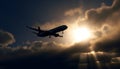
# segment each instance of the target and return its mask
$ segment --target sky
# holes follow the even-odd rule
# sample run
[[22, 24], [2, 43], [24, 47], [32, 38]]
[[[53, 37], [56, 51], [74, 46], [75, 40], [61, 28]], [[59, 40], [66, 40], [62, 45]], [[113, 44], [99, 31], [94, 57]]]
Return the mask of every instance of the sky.
[[[120, 1], [118, 0], [19, 0], [21, 1], [13, 0], [1, 0], [0, 5], [1, 7], [0, 16], [0, 67], [2, 69], [9, 69], [7, 68], [15, 69], [19, 69], [24, 68], [22, 69], [30, 68], [34, 68], [49, 69], [47, 68], [56, 69], [111, 69], [120, 68], [120, 53], [119, 48], [120, 50], [120, 39], [119, 35], [120, 31], [120, 19], [119, 21], [120, 15]], [[51, 37], [53, 38], [45, 37], [39, 37], [32, 33], [31, 30], [27, 29], [26, 26], [29, 26], [37, 28], [40, 25], [41, 29], [48, 30], [58, 26], [63, 25], [63, 24], [69, 26], [67, 27], [69, 28], [64, 31], [63, 38], [59, 38]], [[79, 33], [73, 32], [77, 29], [83, 27], [91, 32], [90, 37], [87, 38], [87, 40], [78, 40], [83, 38], [85, 34], [81, 35], [75, 35]]]
[[14, 35], [15, 39], [16, 40], [15, 45], [20, 44], [28, 40], [37, 40], [35, 39], [39, 40], [40, 38], [40, 40], [43, 38], [34, 37], [32, 33], [28, 32], [28, 29], [26, 32], [26, 27], [24, 26], [33, 26], [39, 24], [39, 26], [44, 24], [48, 22], [55, 22], [65, 19], [69, 18], [64, 15], [67, 11], [75, 8], [79, 8], [82, 4], [84, 11], [90, 8], [95, 8], [100, 6], [101, 4], [101, 3], [105, 2], [107, 5], [111, 5], [112, 3], [112, 1], [110, 0], [105, 1], [107, 0], [91, 0], [89, 4], [87, 4], [88, 0], [69, 0], [71, 1], [65, 0], [60, 0], [62, 1], [55, 0], [51, 1], [47, 0], [41, 0], [43, 1], [35, 0], [36, 1], [30, 0], [31, 1], [25, 0], [26, 1], [22, 0], [20, 1], [12, 0], [2, 0], [1, 4], [2, 6], [1, 11], [1, 15], [0, 28], [3, 30], [10, 32]]

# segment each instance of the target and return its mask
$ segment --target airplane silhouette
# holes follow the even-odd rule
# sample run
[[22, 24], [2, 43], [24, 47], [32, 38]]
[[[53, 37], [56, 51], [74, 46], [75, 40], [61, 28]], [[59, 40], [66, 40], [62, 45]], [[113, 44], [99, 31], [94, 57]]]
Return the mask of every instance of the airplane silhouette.
[[50, 36], [59, 37], [63, 37], [63, 36], [58, 34], [57, 32], [58, 32], [62, 31], [62, 35], [64, 30], [68, 28], [66, 25], [62, 25], [60, 26], [59, 26], [55, 28], [48, 30], [41, 30], [39, 26], [38, 29], [32, 27], [26, 26], [28, 28], [37, 32], [32, 32], [35, 34], [40, 37], [44, 37], [49, 36], [50, 39], [52, 37]]

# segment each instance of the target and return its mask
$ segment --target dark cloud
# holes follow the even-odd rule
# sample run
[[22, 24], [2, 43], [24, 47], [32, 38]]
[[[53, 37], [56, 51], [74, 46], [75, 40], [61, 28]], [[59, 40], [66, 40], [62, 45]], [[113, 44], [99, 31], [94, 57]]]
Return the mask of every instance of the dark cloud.
[[[90, 54], [90, 50], [89, 48], [90, 44], [88, 43], [79, 43], [75, 44], [72, 46], [67, 48], [63, 47], [62, 48], [59, 44], [55, 44], [55, 42], [51, 42], [51, 43], [39, 41], [34, 41], [36, 42], [31, 42], [31, 44], [29, 43], [28, 45], [16, 47], [14, 48], [1, 48], [1, 59], [0, 64], [4, 64], [0, 66], [2, 66], [5, 69], [11, 68], [14, 69], [19, 69], [23, 68], [22, 69], [28, 68], [32, 69], [30, 68], [39, 68], [46, 69], [50, 68], [55, 69], [78, 69], [79, 67], [85, 69], [84, 66], [85, 65], [89, 69], [93, 68], [91, 69], [97, 69], [98, 67], [96, 61], [101, 61], [101, 64], [108, 63], [110, 63], [111, 60], [114, 55], [112, 55], [109, 53], [96, 53], [98, 59], [96, 60], [94, 55], [91, 52]], [[105, 67], [107, 67], [106, 65]], [[103, 61], [104, 60], [106, 61]]]
[[14, 43], [15, 41], [14, 37], [11, 33], [0, 30], [0, 46], [8, 46], [10, 44]]
[[2, 47], [0, 48], [0, 52], [1, 58], [0, 56], [0, 61], [8, 59], [10, 59], [13, 58], [11, 59], [15, 58], [24, 57], [29, 55], [38, 54], [36, 53], [42, 54], [47, 53], [51, 54], [49, 53], [57, 53], [63, 49], [62, 47], [58, 45], [53, 42], [49, 43], [50, 42], [35, 41], [28, 44], [26, 44], [22, 46], [9, 47], [11, 46], [7, 47]]
[[[91, 51], [89, 49], [89, 43], [85, 43], [79, 44], [80, 43], [70, 46], [72, 47], [66, 47], [64, 46], [66, 45], [62, 46], [54, 42], [45, 42], [39, 41], [36, 41], [28, 43], [26, 45], [22, 46], [20, 46], [12, 48], [11, 47], [1, 48], [0, 49], [1, 53], [0, 51], [1, 58], [0, 56], [0, 64], [5, 64], [5, 69], [10, 68], [23, 68], [27, 67], [30, 68], [35, 66], [35, 68], [42, 68], [46, 69], [48, 68], [59, 69], [63, 68], [62, 69], [70, 68], [73, 69], [78, 67], [79, 62], [79, 58], [80, 54], [78, 53], [87, 52]], [[16, 66], [11, 66], [14, 65]], [[22, 66], [17, 66], [20, 65]]]
[[101, 40], [96, 42], [95, 45], [95, 50], [98, 51], [108, 51], [112, 52], [112, 51], [116, 52], [120, 52], [119, 50], [120, 48], [120, 39], [117, 35], [116, 38], [112, 39], [110, 38], [112, 37], [105, 39], [105, 38]]
[[90, 45], [91, 46], [89, 42], [81, 43], [77, 43], [69, 47], [63, 46], [55, 42], [48, 42], [38, 41], [34, 41], [32, 42], [28, 42], [25, 45], [12, 48], [11, 47], [1, 48], [0, 49], [0, 56], [1, 54], [0, 61], [0, 67], [3, 67], [3, 69], [7, 69], [11, 68], [14, 69], [18, 68], [16, 69], [35, 68], [39, 68], [46, 69], [50, 68], [55, 69], [76, 69], [81, 68], [85, 69], [86, 66], [89, 69], [97, 69], [99, 68], [97, 64], [98, 60], [102, 65], [101, 67], [107, 67], [107, 65], [103, 65], [107, 63], [111, 64], [111, 66], [113, 66], [113, 69], [116, 68], [111, 63], [112, 58], [114, 58], [117, 56], [113, 53], [114, 54], [107, 52], [99, 52], [95, 54], [92, 54], [90, 49]]
[[75, 44], [69, 47], [65, 46], [66, 45], [61, 45], [55, 42], [45, 42], [39, 41], [36, 41], [32, 42], [28, 44], [26, 44], [22, 46], [12, 47], [5, 47], [7, 48], [1, 47], [0, 49], [1, 53], [0, 51], [1, 56], [1, 60], [3, 57], [3, 60], [5, 56], [13, 57], [17, 57], [21, 56], [28, 55], [35, 53], [41, 53], [39, 54], [47, 53], [51, 54], [49, 53], [59, 54], [63, 54], [63, 53], [67, 55], [68, 53], [70, 55], [71, 54], [83, 52], [89, 52], [90, 51], [89, 46], [90, 48], [90, 44], [88, 43], [84, 43], [80, 44], [82, 43]]

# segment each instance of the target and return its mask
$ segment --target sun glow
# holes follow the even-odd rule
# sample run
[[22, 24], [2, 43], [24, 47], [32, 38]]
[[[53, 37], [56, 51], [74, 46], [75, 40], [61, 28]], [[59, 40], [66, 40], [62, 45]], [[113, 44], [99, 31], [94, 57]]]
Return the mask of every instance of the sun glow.
[[91, 32], [88, 28], [84, 27], [75, 27], [73, 31], [72, 30], [72, 35], [74, 42], [79, 42], [87, 40], [90, 38], [91, 38]]

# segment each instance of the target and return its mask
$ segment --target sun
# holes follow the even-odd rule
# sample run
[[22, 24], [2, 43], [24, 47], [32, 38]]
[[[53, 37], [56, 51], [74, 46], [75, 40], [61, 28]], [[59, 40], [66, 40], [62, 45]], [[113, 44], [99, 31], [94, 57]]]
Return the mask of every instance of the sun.
[[74, 30], [72, 31], [72, 35], [74, 42], [79, 42], [87, 40], [91, 37], [91, 31], [86, 27], [78, 27], [74, 28]]
[[84, 43], [88, 42], [93, 39], [94, 39], [94, 31], [90, 26], [86, 24], [82, 25], [80, 25], [77, 23], [73, 24], [69, 24], [68, 27], [68, 28], [65, 35], [67, 37], [62, 41], [64, 42], [68, 44], [68, 45], [72, 45], [76, 43]]

